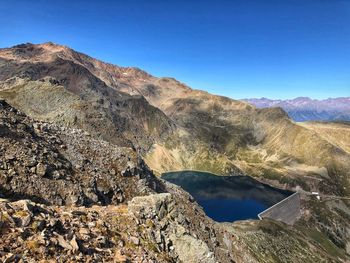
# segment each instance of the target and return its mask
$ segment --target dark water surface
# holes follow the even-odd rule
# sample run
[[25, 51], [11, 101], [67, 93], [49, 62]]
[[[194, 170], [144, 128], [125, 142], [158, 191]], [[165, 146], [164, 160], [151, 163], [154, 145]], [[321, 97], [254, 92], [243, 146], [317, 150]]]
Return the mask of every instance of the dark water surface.
[[275, 188], [261, 183], [248, 176], [218, 176], [210, 173], [193, 171], [183, 171], [179, 172], [171, 172], [162, 174], [162, 178], [181, 187], [192, 195], [197, 202], [202, 206], [207, 215], [217, 222], [232, 222], [238, 220], [253, 219], [257, 219], [257, 215], [264, 210], [292, 194], [292, 192]]

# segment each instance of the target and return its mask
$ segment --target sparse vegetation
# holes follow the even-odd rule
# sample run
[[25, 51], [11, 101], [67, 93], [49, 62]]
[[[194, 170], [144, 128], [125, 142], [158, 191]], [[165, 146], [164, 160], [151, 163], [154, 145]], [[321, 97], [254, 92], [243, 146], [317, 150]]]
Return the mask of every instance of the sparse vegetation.
[[[139, 261], [146, 254], [156, 261], [169, 261], [178, 259], [172, 254], [171, 243], [159, 253], [160, 245], [144, 232], [157, 227], [163, 231], [154, 221], [148, 221], [138, 228], [130, 218], [130, 211], [125, 203], [138, 196], [170, 191], [182, 202], [180, 206], [185, 218], [178, 218], [187, 227], [185, 241], [193, 242], [218, 260], [229, 261], [228, 256], [239, 262], [255, 261], [262, 262], [337, 262], [343, 259], [350, 240], [348, 230], [350, 226], [348, 214], [316, 198], [305, 201], [304, 227], [289, 227], [279, 223], [267, 221], [240, 222], [233, 226], [214, 224], [199, 211], [184, 191], [177, 192], [153, 176], [169, 170], [196, 169], [224, 175], [249, 174], [269, 183], [289, 188], [300, 186], [307, 191], [316, 191], [336, 196], [350, 196], [350, 164], [348, 126], [337, 124], [306, 124], [302, 126], [291, 121], [282, 109], [257, 109], [246, 103], [192, 89], [171, 78], [156, 78], [139, 69], [119, 67], [104, 63], [65, 47], [48, 43], [40, 45], [27, 44], [0, 50], [0, 96], [16, 107], [28, 117], [1, 101], [0, 152], [1, 192], [14, 199], [28, 198], [44, 205], [45, 210], [34, 216], [35, 221], [21, 220], [30, 215], [18, 209], [12, 214], [1, 213], [0, 224], [2, 233], [7, 235], [0, 243], [22, 255], [23, 249], [32, 250], [28, 255], [35, 259], [42, 252], [51, 257], [58, 254], [68, 259], [70, 255], [78, 256], [81, 250], [83, 257], [98, 254], [93, 260], [112, 259], [112, 251], [123, 260]], [[93, 234], [79, 234], [77, 224], [86, 227], [93, 221]], [[45, 217], [52, 217], [54, 204], [56, 214], [63, 226], [63, 230]], [[80, 205], [86, 214], [73, 215], [71, 208], [65, 205]], [[50, 245], [47, 250], [38, 240], [40, 233], [49, 235], [44, 238]], [[29, 233], [34, 240], [27, 239], [16, 247], [14, 242]], [[109, 204], [119, 205], [108, 215], [104, 213]], [[171, 221], [167, 226], [175, 227], [178, 222]], [[143, 163], [142, 156], [154, 173]], [[130, 241], [130, 234], [139, 236]], [[67, 229], [73, 229], [75, 239]], [[125, 247], [124, 255], [118, 254]], [[14, 224], [22, 224], [21, 229]]]

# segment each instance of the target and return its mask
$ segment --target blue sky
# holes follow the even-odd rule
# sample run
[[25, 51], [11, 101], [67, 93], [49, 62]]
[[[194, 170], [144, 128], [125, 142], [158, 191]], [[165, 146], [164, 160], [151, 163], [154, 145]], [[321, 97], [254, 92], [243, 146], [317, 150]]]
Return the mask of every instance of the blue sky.
[[27, 42], [38, 43], [51, 41], [68, 46], [102, 60], [123, 66], [137, 66], [156, 76], [171, 76], [195, 88], [235, 98], [261, 97], [278, 98], [293, 98], [299, 96], [308, 96], [315, 98], [350, 96], [350, 1], [346, 0], [199, 0], [172, 0], [148, 0], [50, 1], [0, 0], [0, 48]]

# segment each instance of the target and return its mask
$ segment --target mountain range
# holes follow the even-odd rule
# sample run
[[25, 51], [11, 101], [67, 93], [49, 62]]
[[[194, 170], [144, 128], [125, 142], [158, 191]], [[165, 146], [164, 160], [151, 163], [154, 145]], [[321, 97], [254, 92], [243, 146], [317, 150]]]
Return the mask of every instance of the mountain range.
[[[350, 204], [346, 201], [350, 194], [350, 126], [346, 123], [295, 123], [281, 107], [256, 108], [252, 102], [241, 101], [193, 89], [173, 78], [157, 78], [138, 68], [118, 66], [103, 62], [64, 46], [49, 42], [41, 44], [25, 44], [0, 49], [0, 92], [2, 114], [1, 133], [3, 141], [0, 155], [5, 161], [0, 169], [1, 181], [0, 195], [11, 200], [25, 198], [45, 206], [48, 216], [61, 209], [72, 216], [60, 223], [67, 227], [75, 222], [68, 205], [97, 206], [95, 211], [117, 229], [121, 240], [129, 245], [118, 248], [129, 253], [128, 259], [138, 261], [132, 255], [162, 262], [182, 261], [187, 254], [189, 262], [272, 262], [277, 259], [282, 262], [294, 260], [313, 262], [324, 259], [330, 262], [344, 262], [350, 252]], [[223, 175], [249, 175], [272, 185], [291, 190], [317, 191], [336, 200], [322, 204], [308, 195], [303, 198], [303, 216], [295, 226], [291, 227], [271, 221], [252, 221], [225, 225], [213, 223], [185, 192], [159, 179], [162, 172], [187, 169], [206, 171]], [[74, 236], [61, 232], [60, 236], [49, 236], [67, 247], [76, 247]], [[119, 208], [124, 204], [143, 227], [138, 229]], [[113, 220], [104, 207], [118, 204], [120, 219]], [[124, 224], [132, 235], [140, 235], [142, 240], [124, 236], [117, 224]], [[112, 240], [112, 233], [104, 233], [114, 250], [119, 243]], [[93, 244], [97, 230], [86, 238], [86, 244]], [[152, 206], [157, 208], [158, 217], [151, 217]], [[82, 213], [91, 218], [93, 211], [86, 208]], [[84, 257], [90, 257], [87, 251], [78, 246]], [[14, 203], [13, 208], [21, 211], [22, 204]], [[41, 215], [31, 212], [39, 223]], [[32, 249], [42, 248], [39, 241]], [[34, 153], [39, 156], [32, 162], [31, 157]], [[80, 234], [75, 239], [84, 240]], [[41, 206], [31, 203], [26, 206]], [[203, 255], [210, 255], [204, 261]]]
[[328, 98], [329, 99], [319, 100], [313, 99], [306, 97], [298, 97], [298, 98], [286, 100], [273, 100], [265, 98], [255, 99], [256, 98], [248, 99], [243, 100], [254, 105], [259, 108], [280, 107], [288, 113], [289, 117], [296, 121], [300, 122], [307, 121], [350, 121], [350, 97]]

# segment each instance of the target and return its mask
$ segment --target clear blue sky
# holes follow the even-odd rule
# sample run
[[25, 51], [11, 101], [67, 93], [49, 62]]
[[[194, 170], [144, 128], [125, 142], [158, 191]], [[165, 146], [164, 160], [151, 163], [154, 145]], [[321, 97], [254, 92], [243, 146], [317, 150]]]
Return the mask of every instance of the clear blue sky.
[[108, 62], [123, 66], [137, 66], [156, 76], [169, 76], [174, 77], [192, 87], [235, 98], [259, 97], [280, 98], [291, 98], [299, 96], [308, 96], [315, 98], [350, 96], [350, 0], [210, 0], [177, 0], [128, 0], [70, 1], [0, 0], [0, 47], [6, 47], [25, 42], [39, 43], [49, 41], [67, 45], [77, 50]]

